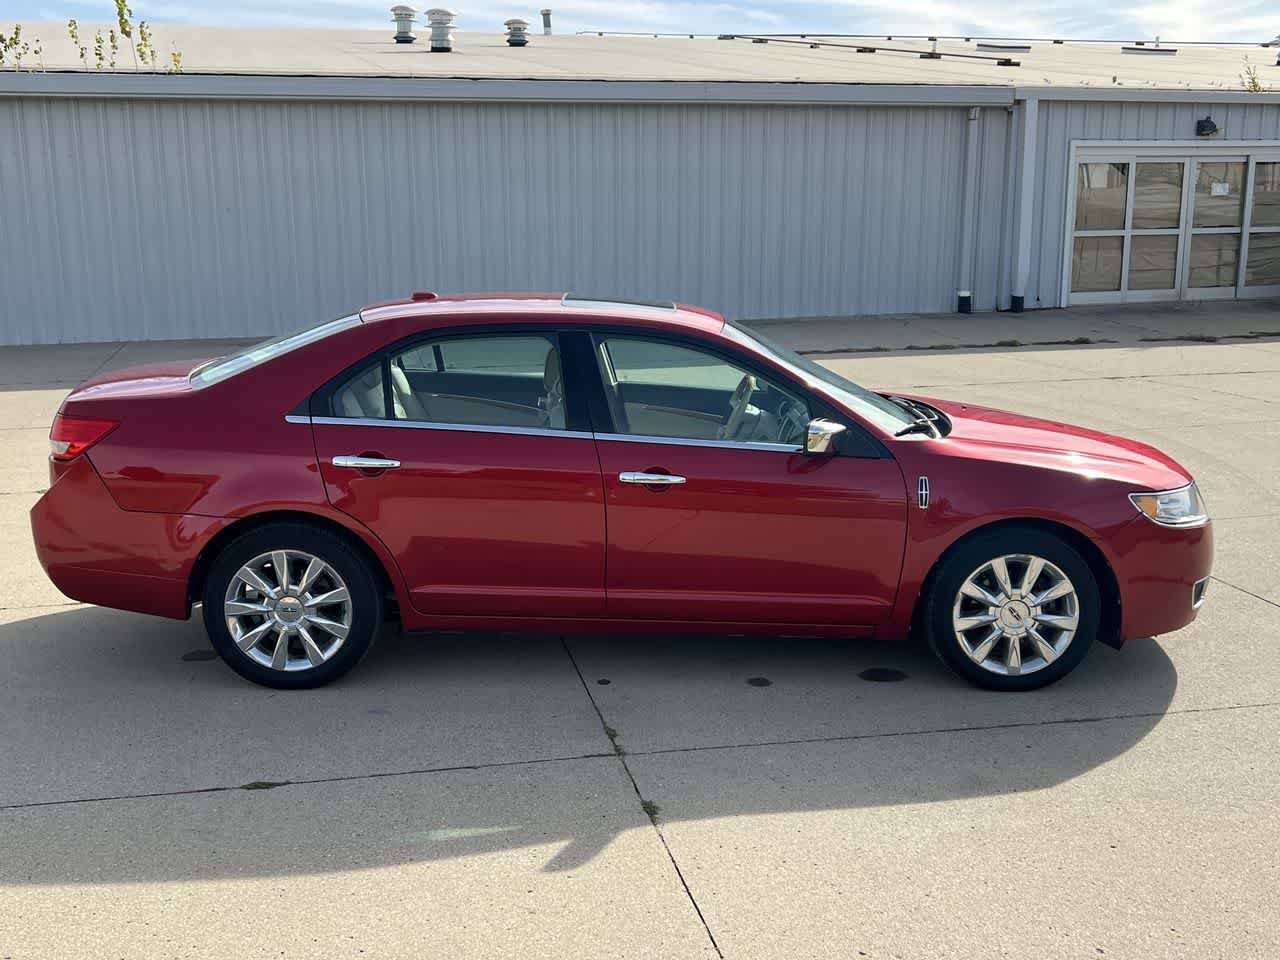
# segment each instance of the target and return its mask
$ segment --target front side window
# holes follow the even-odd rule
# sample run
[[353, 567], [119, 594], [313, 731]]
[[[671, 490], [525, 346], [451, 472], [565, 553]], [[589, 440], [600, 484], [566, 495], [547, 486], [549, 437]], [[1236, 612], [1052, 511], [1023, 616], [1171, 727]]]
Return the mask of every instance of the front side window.
[[886, 432], [893, 433], [914, 421], [916, 415], [902, 406], [841, 376], [831, 369], [774, 342], [741, 324], [731, 321], [724, 326], [724, 334], [742, 345], [765, 353], [812, 389], [827, 396], [852, 410]]
[[606, 336], [597, 341], [597, 354], [616, 431], [623, 434], [664, 438], [801, 445], [809, 415], [806, 404], [791, 392], [712, 353], [696, 348], [662, 341], [626, 336]]
[[279, 337], [255, 344], [231, 355], [206, 362], [191, 372], [189, 380], [194, 388], [206, 387], [236, 375], [283, 354], [359, 324], [361, 317], [357, 314], [330, 321]]
[[558, 429], [566, 429], [565, 397], [559, 352], [555, 335], [494, 335], [447, 338], [418, 345], [392, 355], [389, 367], [393, 419], [461, 425]]

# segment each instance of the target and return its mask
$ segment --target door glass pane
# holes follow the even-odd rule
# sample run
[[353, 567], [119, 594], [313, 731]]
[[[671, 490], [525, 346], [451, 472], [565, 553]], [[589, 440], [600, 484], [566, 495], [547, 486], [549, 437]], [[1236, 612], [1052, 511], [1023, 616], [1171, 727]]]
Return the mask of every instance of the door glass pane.
[[[487, 336], [445, 339], [411, 348], [391, 357], [391, 395], [396, 419], [479, 426], [560, 429], [566, 428], [565, 397], [558, 350], [552, 336], [511, 336], [496, 334]], [[436, 364], [437, 352], [443, 363]]]
[[1163, 162], [1159, 163], [1139, 163], [1136, 167], [1134, 191], [1134, 210], [1132, 224], [1135, 229], [1175, 228], [1180, 225], [1184, 165], [1180, 162]]
[[1255, 172], [1252, 221], [1252, 226], [1280, 226], [1280, 162], [1258, 162], [1255, 167]]
[[354, 375], [344, 384], [335, 391], [332, 398], [332, 408], [334, 416], [359, 419], [382, 419], [386, 416], [382, 370], [381, 362], [375, 362]]
[[1127, 197], [1128, 163], [1082, 163], [1078, 165], [1075, 219], [1075, 230], [1124, 229]]
[[1072, 275], [1072, 292], [1118, 291], [1120, 287], [1123, 251], [1123, 237], [1082, 237], [1074, 239]]
[[1195, 187], [1194, 227], [1223, 227], [1240, 226], [1242, 219], [1244, 178], [1246, 165], [1242, 162], [1206, 162], [1200, 164]]
[[1175, 235], [1139, 235], [1132, 238], [1131, 244], [1128, 286], [1129, 290], [1168, 290], [1175, 286], [1177, 256], [1179, 238]]
[[717, 356], [700, 350], [658, 341], [626, 337], [609, 337], [600, 344], [600, 359], [616, 432], [640, 436], [792, 444], [801, 444], [808, 419], [807, 406], [788, 391]]
[[1236, 286], [1237, 277], [1240, 239], [1239, 234], [1201, 234], [1192, 237], [1190, 251], [1189, 286], [1201, 288]]
[[548, 354], [548, 341], [546, 337], [503, 336], [499, 337], [462, 338], [442, 341], [439, 346], [444, 370], [463, 370], [477, 372], [498, 372], [515, 375], [542, 375]]
[[1254, 286], [1269, 285], [1280, 285], [1280, 233], [1250, 234], [1248, 259], [1246, 267], [1246, 285]]

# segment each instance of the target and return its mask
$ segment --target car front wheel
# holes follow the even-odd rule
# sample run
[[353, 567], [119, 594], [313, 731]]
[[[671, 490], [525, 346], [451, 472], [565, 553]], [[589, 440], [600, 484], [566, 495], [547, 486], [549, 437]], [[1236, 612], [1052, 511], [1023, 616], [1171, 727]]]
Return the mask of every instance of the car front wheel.
[[249, 680], [270, 687], [292, 689], [313, 687], [328, 683], [350, 670], [366, 654], [381, 623], [381, 606], [376, 579], [366, 563], [340, 536], [303, 524], [281, 523], [255, 529], [229, 543], [214, 560], [203, 590], [203, 616], [213, 647], [231, 668]]
[[1041, 688], [1065, 676], [1083, 660], [1097, 633], [1100, 620], [1100, 593], [1090, 566], [1071, 545], [1051, 534], [1035, 529], [1006, 529], [976, 536], [949, 552], [934, 575], [925, 601], [926, 631], [931, 647], [948, 667], [973, 683], [990, 689], [1014, 691]]

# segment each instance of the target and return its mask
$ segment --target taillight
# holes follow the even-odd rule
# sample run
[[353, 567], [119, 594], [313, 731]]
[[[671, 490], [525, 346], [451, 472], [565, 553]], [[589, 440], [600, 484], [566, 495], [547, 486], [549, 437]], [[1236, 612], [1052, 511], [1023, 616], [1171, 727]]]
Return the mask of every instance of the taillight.
[[78, 456], [103, 439], [118, 426], [118, 421], [103, 419], [68, 416], [56, 414], [50, 432], [51, 458], [57, 461], [69, 461]]

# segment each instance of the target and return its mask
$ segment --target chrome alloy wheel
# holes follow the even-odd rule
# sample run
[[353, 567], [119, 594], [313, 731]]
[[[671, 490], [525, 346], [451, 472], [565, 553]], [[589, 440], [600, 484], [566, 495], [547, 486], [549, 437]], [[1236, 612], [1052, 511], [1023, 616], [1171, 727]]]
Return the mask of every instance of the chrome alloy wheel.
[[954, 601], [952, 622], [956, 639], [969, 659], [987, 671], [1008, 676], [1025, 675], [1041, 670], [1059, 658], [1071, 643], [1079, 624], [1079, 602], [1074, 585], [1060, 568], [1041, 557], [1025, 554], [1012, 554], [996, 558], [980, 566], [964, 580]]
[[293, 550], [277, 550], [257, 556], [237, 570], [226, 591], [223, 608], [227, 628], [237, 647], [249, 658], [270, 669], [290, 672], [311, 669], [329, 661], [343, 645], [352, 625], [352, 602], [346, 584], [333, 567], [315, 555]]

